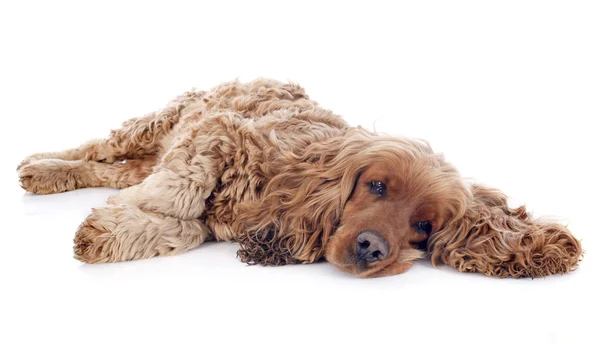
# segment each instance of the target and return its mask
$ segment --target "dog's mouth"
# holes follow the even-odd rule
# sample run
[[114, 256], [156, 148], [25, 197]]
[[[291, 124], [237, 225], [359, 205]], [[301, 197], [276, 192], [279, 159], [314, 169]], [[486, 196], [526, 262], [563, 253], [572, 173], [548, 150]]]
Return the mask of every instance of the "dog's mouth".
[[390, 266], [394, 264], [394, 260], [390, 260], [389, 262], [385, 262], [381, 261], [376, 263], [370, 263], [363, 260], [349, 259], [348, 263], [341, 264], [334, 262], [329, 261], [335, 266], [341, 270], [356, 276], [363, 278], [367, 278], [374, 277], [383, 276], [382, 272], [386, 270]]
[[403, 273], [411, 266], [413, 261], [425, 257], [425, 251], [412, 247], [404, 248], [400, 248], [395, 245], [390, 245], [386, 258], [381, 260], [367, 261], [364, 257], [357, 253], [357, 248], [355, 236], [348, 233], [336, 233], [330, 240], [326, 248], [325, 256], [326, 260], [341, 270], [356, 276], [363, 278], [390, 276]]

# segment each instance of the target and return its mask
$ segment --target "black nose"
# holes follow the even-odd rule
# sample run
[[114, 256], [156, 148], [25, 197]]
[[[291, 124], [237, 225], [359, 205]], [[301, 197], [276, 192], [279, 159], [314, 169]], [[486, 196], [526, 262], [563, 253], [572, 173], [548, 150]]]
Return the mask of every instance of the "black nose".
[[359, 261], [375, 262], [376, 261], [385, 259], [389, 253], [389, 245], [383, 236], [374, 230], [363, 230], [358, 235], [356, 241], [356, 256]]

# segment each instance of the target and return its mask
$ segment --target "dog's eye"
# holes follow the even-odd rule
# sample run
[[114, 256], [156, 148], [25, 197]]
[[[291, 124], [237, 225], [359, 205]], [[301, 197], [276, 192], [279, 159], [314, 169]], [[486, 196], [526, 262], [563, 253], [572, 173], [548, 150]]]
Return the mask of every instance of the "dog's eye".
[[419, 221], [421, 222], [416, 222], [413, 226], [417, 231], [417, 232], [421, 233], [430, 234], [432, 230], [432, 224], [428, 221]]
[[386, 187], [385, 183], [378, 181], [373, 181], [369, 183], [369, 192], [376, 195], [378, 197], [380, 197], [384, 195], [386, 191]]

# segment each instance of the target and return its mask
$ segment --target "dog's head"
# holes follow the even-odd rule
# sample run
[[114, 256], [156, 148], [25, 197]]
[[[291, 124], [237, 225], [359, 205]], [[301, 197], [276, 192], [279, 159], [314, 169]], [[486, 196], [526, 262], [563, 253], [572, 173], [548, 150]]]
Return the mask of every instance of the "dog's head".
[[294, 156], [272, 163], [282, 170], [265, 186], [260, 202], [250, 202], [241, 207], [235, 225], [247, 228], [238, 239], [241, 245], [240, 256], [245, 262], [272, 265], [300, 262], [309, 263], [324, 257], [338, 268], [361, 277], [389, 276], [407, 271], [414, 260], [430, 254], [434, 263], [440, 261], [459, 270], [503, 277], [541, 276], [568, 272], [576, 266], [582, 252], [579, 241], [562, 225], [532, 219], [523, 206], [514, 210], [508, 207], [506, 196], [499, 191], [478, 185], [466, 186], [454, 167], [445, 161], [442, 155], [434, 153], [428, 144], [419, 140], [395, 138], [371, 133], [358, 129], [345, 137], [311, 145], [302, 156]]
[[464, 208], [469, 193], [455, 169], [444, 161], [443, 157], [432, 152], [429, 146], [420, 141], [392, 139], [386, 140], [378, 139], [378, 143], [358, 153], [349, 163], [356, 163], [361, 167], [351, 172], [355, 175], [352, 191], [344, 205], [339, 227], [328, 243], [325, 254], [328, 261], [343, 270], [362, 277], [386, 276], [401, 273], [410, 267], [413, 260], [424, 256], [430, 236], [442, 229], [445, 224]]

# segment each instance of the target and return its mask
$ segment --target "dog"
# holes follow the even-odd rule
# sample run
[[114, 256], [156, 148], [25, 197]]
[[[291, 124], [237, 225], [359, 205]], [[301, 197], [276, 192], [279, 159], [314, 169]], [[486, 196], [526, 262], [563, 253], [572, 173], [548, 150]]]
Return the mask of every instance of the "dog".
[[340, 117], [311, 100], [300, 85], [259, 78], [249, 83], [235, 81], [221, 84], [209, 91], [190, 91], [174, 99], [162, 110], [128, 120], [106, 139], [92, 141], [63, 152], [34, 154], [26, 158], [18, 167], [19, 182], [25, 190], [37, 194], [58, 193], [86, 187], [107, 187], [124, 189], [108, 200], [106, 207], [94, 209], [77, 230], [74, 240], [74, 258], [86, 263], [105, 263], [172, 255], [192, 249], [209, 240], [239, 242], [239, 258], [247, 264], [278, 265], [315, 262], [324, 259], [344, 271], [360, 277], [377, 277], [395, 275], [407, 271], [415, 260], [428, 256], [434, 265], [443, 263], [461, 272], [476, 272], [499, 277], [536, 277], [573, 272], [582, 256], [581, 244], [563, 225], [532, 218], [524, 207], [510, 208], [503, 192], [478, 184], [467, 184], [454, 167], [422, 140], [393, 137], [349, 125]]

